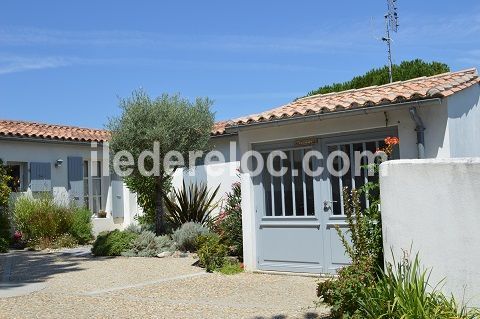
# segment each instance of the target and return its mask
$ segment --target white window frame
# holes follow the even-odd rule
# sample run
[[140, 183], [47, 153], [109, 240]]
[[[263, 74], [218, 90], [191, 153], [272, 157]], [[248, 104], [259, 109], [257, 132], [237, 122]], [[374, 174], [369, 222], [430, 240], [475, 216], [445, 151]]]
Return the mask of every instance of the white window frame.
[[[88, 196], [88, 207], [87, 207], [90, 211], [96, 215], [99, 212], [103, 210], [103, 185], [104, 181], [102, 177], [102, 162], [98, 160], [96, 161], [84, 160], [84, 166], [87, 162], [88, 172], [87, 176], [83, 177], [85, 184], [85, 179], [87, 179], [88, 190], [85, 190], [84, 186], [84, 198]], [[95, 180], [100, 182], [99, 190], [100, 194], [93, 194], [93, 185]], [[94, 203], [95, 199], [97, 202], [97, 211], [94, 210]], [[97, 173], [93, 174], [94, 171], [99, 173], [99, 177]], [[94, 165], [94, 163], [95, 162], [98, 164]]]
[[20, 181], [19, 190], [20, 190], [18, 193], [26, 192], [28, 190], [29, 184], [28, 186], [29, 175], [28, 162], [14, 161], [9, 161], [3, 165], [10, 167], [15, 166], [19, 166], [19, 176]]

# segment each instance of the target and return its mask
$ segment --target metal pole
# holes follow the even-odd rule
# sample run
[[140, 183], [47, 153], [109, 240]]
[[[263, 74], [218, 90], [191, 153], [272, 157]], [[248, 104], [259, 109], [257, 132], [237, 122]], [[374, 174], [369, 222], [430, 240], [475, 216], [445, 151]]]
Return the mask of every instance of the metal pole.
[[388, 20], [389, 18], [389, 14], [385, 15], [386, 36], [385, 38], [381, 39], [387, 43], [388, 51], [389, 71], [389, 75], [390, 83], [394, 82], [393, 81], [392, 68], [393, 68], [392, 63], [391, 46], [391, 42], [389, 26]]

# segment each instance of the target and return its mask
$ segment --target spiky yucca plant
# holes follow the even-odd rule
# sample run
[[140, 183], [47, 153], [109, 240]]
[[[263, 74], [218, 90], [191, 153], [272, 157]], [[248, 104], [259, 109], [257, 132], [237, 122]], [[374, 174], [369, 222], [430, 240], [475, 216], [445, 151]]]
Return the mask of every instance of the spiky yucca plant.
[[210, 220], [210, 216], [212, 212], [219, 204], [215, 202], [215, 198], [218, 192], [220, 185], [212, 192], [210, 192], [206, 184], [202, 183], [198, 184], [191, 184], [187, 188], [183, 180], [183, 187], [179, 189], [174, 189], [170, 198], [168, 195], [164, 195], [164, 201], [167, 212], [166, 218], [172, 228], [178, 228], [183, 224], [189, 222], [199, 223], [206, 226]]

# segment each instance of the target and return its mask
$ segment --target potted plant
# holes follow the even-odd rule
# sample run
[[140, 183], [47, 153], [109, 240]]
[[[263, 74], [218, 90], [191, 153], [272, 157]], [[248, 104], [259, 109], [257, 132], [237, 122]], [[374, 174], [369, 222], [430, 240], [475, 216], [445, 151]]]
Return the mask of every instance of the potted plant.
[[107, 216], [107, 212], [103, 211], [99, 211], [97, 214], [97, 218], [106, 218]]

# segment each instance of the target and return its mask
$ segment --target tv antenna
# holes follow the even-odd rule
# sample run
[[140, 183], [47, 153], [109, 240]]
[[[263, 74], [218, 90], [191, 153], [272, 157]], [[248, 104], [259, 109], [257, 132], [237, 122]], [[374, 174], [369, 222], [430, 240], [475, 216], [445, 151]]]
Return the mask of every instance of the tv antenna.
[[397, 8], [396, 4], [397, 0], [387, 0], [388, 9], [388, 13], [384, 16], [385, 20], [386, 35], [381, 40], [387, 43], [388, 51], [389, 71], [389, 75], [390, 83], [394, 82], [393, 81], [392, 69], [393, 67], [392, 58], [391, 45], [392, 39], [390, 35], [391, 31], [396, 33], [398, 30], [398, 17]]

